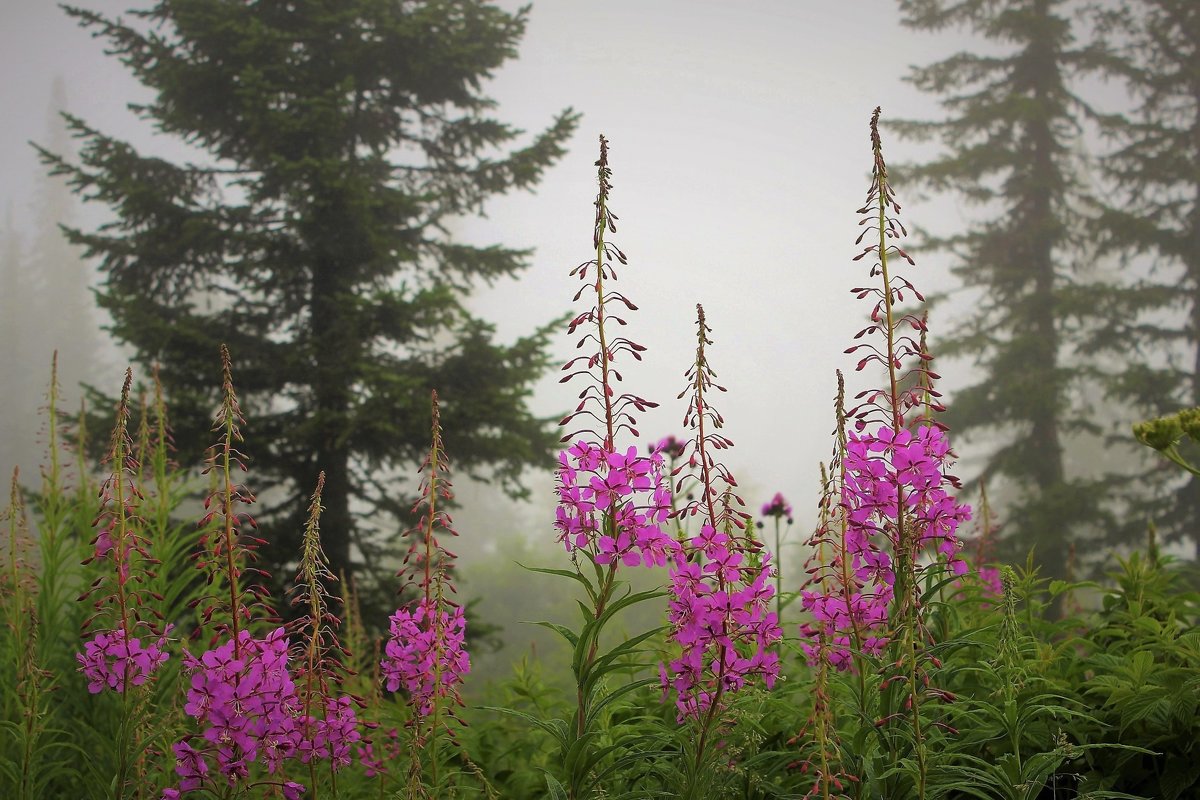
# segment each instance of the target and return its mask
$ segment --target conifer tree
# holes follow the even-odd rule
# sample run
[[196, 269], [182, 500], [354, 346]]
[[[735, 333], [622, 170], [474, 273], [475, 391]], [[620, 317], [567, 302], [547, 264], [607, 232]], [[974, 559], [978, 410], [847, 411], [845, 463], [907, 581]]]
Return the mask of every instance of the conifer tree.
[[[35, 379], [39, 401], [47, 381], [53, 352], [58, 351], [58, 378], [65, 390], [64, 405], [69, 408], [77, 403], [79, 383], [93, 383], [105, 375], [96, 367], [103, 351], [101, 334], [90, 289], [95, 273], [83, 258], [79, 248], [71, 245], [63, 234], [61, 226], [73, 224], [77, 212], [76, 201], [67, 182], [56, 176], [44, 176], [34, 191], [34, 214], [27, 264], [29, 291], [23, 299], [22, 315], [30, 335], [21, 353]], [[70, 135], [62, 116], [68, 106], [65, 84], [58, 76], [53, 82], [45, 135], [45, 148], [62, 155], [70, 151]], [[32, 414], [37, 406], [31, 406], [23, 412]]]
[[[1112, 57], [1104, 64], [1108, 76], [1119, 78], [1134, 100], [1132, 113], [1106, 115], [1101, 121], [1113, 147], [1098, 161], [1113, 190], [1103, 200], [1097, 222], [1103, 251], [1120, 254], [1125, 265], [1122, 284], [1097, 295], [1093, 304], [1103, 311], [1087, 347], [1106, 356], [1122, 349], [1140, 354], [1111, 374], [1110, 394], [1145, 415], [1166, 415], [1187, 407], [1200, 407], [1200, 4], [1190, 0], [1123, 0], [1102, 6], [1094, 19]], [[1200, 558], [1200, 479], [1162, 463], [1163, 473], [1155, 482], [1167, 484], [1169, 495], [1155, 500], [1137, 522], [1152, 518], [1166, 541], [1190, 537]]]
[[1074, 45], [1067, 5], [1061, 0], [956, 0], [900, 0], [904, 25], [921, 30], [964, 29], [1003, 49], [999, 56], [963, 51], [926, 67], [914, 68], [909, 78], [919, 89], [941, 97], [944, 119], [892, 124], [904, 136], [940, 142], [943, 153], [918, 167], [896, 170], [899, 179], [920, 181], [935, 193], [949, 193], [977, 210], [976, 219], [964, 232], [927, 235], [924, 246], [946, 252], [972, 306], [932, 351], [977, 368], [977, 382], [952, 394], [947, 421], [957, 433], [994, 444], [981, 472], [1007, 483], [1015, 498], [1003, 515], [1010, 524], [1009, 556], [1022, 557], [1032, 547], [1045, 575], [1064, 576], [1070, 542], [1106, 520], [1092, 480], [1070, 470], [1066, 450], [1072, 437], [1099, 432], [1076, 403], [1088, 371], [1075, 359], [1068, 318], [1083, 230], [1083, 193], [1074, 152], [1084, 105], [1068, 85], [1073, 72], [1091, 66], [1095, 52]]
[[427, 437], [427, 397], [437, 388], [448, 442], [461, 465], [518, 493], [521, 470], [546, 461], [554, 438], [526, 406], [532, 384], [548, 367], [545, 352], [552, 321], [510, 344], [496, 341], [492, 326], [468, 313], [462, 301], [472, 286], [517, 274], [528, 263], [529, 251], [454, 242], [446, 232], [453, 219], [478, 213], [495, 194], [531, 188], [559, 157], [577, 119], [568, 109], [523, 146], [515, 146], [521, 132], [495, 118], [482, 84], [517, 51], [528, 11], [511, 13], [480, 0], [160, 0], [151, 8], [114, 19], [81, 8], [68, 8], [155, 96], [135, 109], [158, 132], [195, 148], [193, 161], [152, 157], [72, 116], [70, 125], [83, 144], [77, 164], [45, 151], [53, 170], [67, 174], [78, 192], [116, 212], [113, 224], [70, 233], [102, 267], [101, 305], [112, 315], [114, 336], [134, 349], [140, 363], [161, 362], [160, 377], [170, 396], [181, 460], [200, 453], [219, 380], [218, 345], [227, 342], [243, 382], [243, 404], [253, 432], [254, 472], [274, 483], [258, 522], [270, 528], [269, 565], [294, 559], [308, 491], [324, 470], [322, 537], [334, 574], [376, 559], [358, 513], [402, 510], [390, 471], [418, 463]]
[[0, 420], [0, 465], [7, 470], [15, 466], [27, 470], [34, 465], [28, 459], [32, 449], [29, 420], [33, 415], [33, 408], [29, 406], [31, 398], [32, 375], [28, 374], [24, 352], [26, 315], [22, 313], [23, 299], [27, 297], [22, 240], [14, 225], [11, 207], [6, 213], [3, 234], [0, 238], [0, 374], [7, 377], [0, 385], [0, 405], [9, 411]]
[[[43, 176], [34, 187], [30, 207], [33, 214], [27, 235], [22, 236], [10, 212], [6, 221], [0, 267], [0, 373], [6, 377], [0, 400], [9, 412], [0, 427], [0, 460], [6, 469], [19, 465], [26, 476], [37, 476], [46, 441], [39, 438], [39, 426], [35, 421], [44, 402], [53, 356], [57, 350], [59, 383], [67, 389], [65, 406], [74, 405], [80, 382], [93, 381], [101, 337], [89, 288], [92, 276], [78, 249], [66, 242], [59, 225], [70, 222], [75, 212], [75, 199], [62, 177]], [[62, 153], [69, 151], [70, 139], [61, 115], [66, 106], [66, 89], [61, 77], [53, 81], [44, 137], [49, 146]]]

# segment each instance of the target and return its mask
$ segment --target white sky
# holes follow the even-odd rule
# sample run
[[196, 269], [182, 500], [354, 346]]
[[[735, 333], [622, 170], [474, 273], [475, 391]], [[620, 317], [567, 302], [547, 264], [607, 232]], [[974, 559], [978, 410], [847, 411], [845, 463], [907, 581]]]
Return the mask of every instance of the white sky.
[[[597, 135], [609, 137], [615, 188], [611, 203], [621, 222], [614, 240], [631, 258], [617, 287], [642, 309], [629, 317], [628, 335], [650, 348], [643, 363], [627, 369], [625, 387], [663, 406], [641, 419], [642, 442], [679, 431], [684, 401], [675, 401], [695, 347], [694, 305], [703, 302], [715, 342], [709, 357], [728, 393], [716, 400], [736, 447], [727, 459], [753, 508], [782, 489], [805, 522], [816, 499], [817, 461], [829, 457], [835, 368], [852, 371], [854, 360], [841, 354], [869, 310], [848, 293], [865, 279], [866, 264], [850, 262], [871, 161], [867, 124], [873, 106], [882, 104], [885, 119], [936, 115], [936, 103], [901, 82], [909, 64], [931, 62], [966, 44], [956, 33], [932, 35], [902, 30], [892, 0], [606, 0], [539, 0], [518, 58], [503, 69], [489, 89], [501, 118], [534, 132], [567, 105], [585, 114], [569, 153], [546, 177], [537, 193], [496, 199], [487, 220], [466, 222], [460, 235], [475, 242], [537, 247], [535, 265], [521, 280], [479, 293], [472, 306], [510, 338], [567, 310], [577, 285], [566, 273], [590, 256]], [[10, 207], [18, 226], [29, 221], [27, 204], [40, 169], [26, 141], [44, 138], [51, 85], [56, 75], [65, 79], [68, 109], [99, 128], [145, 146], [150, 134], [124, 107], [145, 95], [124, 69], [48, 0], [0, 0], [0, 210]], [[884, 147], [902, 203], [915, 198], [897, 165], [921, 154], [885, 131]], [[935, 207], [911, 202], [903, 219], [939, 228], [958, 225], [958, 212], [948, 203]], [[551, 415], [570, 407], [576, 389], [560, 388], [552, 375], [537, 396], [537, 411]], [[945, 277], [929, 264], [911, 274], [922, 290], [946, 289]], [[107, 13], [119, 13], [131, 0], [77, 0]], [[557, 352], [565, 359], [573, 350], [564, 332]], [[83, 219], [101, 219], [100, 209], [87, 209]]]

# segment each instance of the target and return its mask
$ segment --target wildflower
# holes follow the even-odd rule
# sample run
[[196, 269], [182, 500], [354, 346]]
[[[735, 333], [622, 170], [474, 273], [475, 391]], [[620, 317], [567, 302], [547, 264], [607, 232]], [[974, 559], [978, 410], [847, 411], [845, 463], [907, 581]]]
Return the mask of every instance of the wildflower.
[[683, 455], [686, 444], [686, 441], [678, 439], [675, 435], [669, 435], [648, 446], [648, 451], [650, 454], [657, 453], [662, 453], [667, 459], [672, 460], [678, 459]]
[[95, 694], [107, 688], [122, 694], [130, 684], [135, 686], [144, 684], [154, 670], [169, 658], [165, 648], [165, 636], [170, 630], [170, 626], [157, 642], [143, 646], [140, 638], [127, 638], [125, 630], [98, 633], [91, 641], [86, 642], [84, 652], [75, 655], [88, 682], [88, 692]]
[[769, 502], [764, 504], [761, 509], [761, 517], [786, 518], [790, 524], [793, 517], [793, 511], [792, 507], [786, 500], [781, 493], [777, 492]]
[[[338, 659], [330, 657], [330, 650], [342, 651], [335, 632], [340, 621], [329, 609], [330, 595], [326, 585], [335, 579], [328, 567], [320, 541], [319, 520], [323, 509], [321, 497], [326, 475], [322, 470], [310, 500], [309, 515], [302, 541], [302, 555], [292, 594], [292, 605], [304, 611], [289, 625], [289, 631], [300, 639], [293, 653], [297, 663], [296, 681], [299, 693], [298, 704], [301, 710], [299, 755], [301, 762], [308, 763], [314, 758], [328, 759], [332, 770], [336, 771], [351, 762], [350, 748], [360, 737], [354, 697], [333, 697], [330, 686], [340, 683], [346, 669]], [[284, 742], [273, 738], [268, 744], [273, 749], [267, 764], [276, 763], [284, 757]], [[325, 712], [322, 719], [315, 718], [315, 707]]]
[[[586, 283], [575, 296], [576, 301], [586, 290], [596, 298], [591, 308], [577, 315], [568, 326], [569, 335], [588, 322], [589, 331], [578, 340], [577, 347], [597, 346], [596, 351], [570, 359], [562, 368], [567, 374], [562, 383], [581, 377], [586, 383], [577, 408], [559, 422], [564, 427], [579, 417], [596, 421], [597, 428], [566, 433], [560, 441], [573, 443], [559, 455], [555, 528], [568, 552], [582, 552], [596, 564], [607, 566], [664, 565], [678, 544], [661, 529], [671, 512], [671, 491], [664, 478], [664, 457], [673, 457], [677, 441], [670, 437], [651, 447], [648, 457], [639, 456], [635, 447], [619, 448], [616, 440], [623, 429], [638, 436], [634, 413], [658, 405], [631, 393], [618, 393], [617, 385], [623, 377], [614, 364], [624, 356], [640, 361], [645, 347], [625, 337], [614, 335], [613, 326], [626, 326], [626, 320], [613, 312], [618, 307], [633, 311], [637, 307], [611, 285], [617, 279], [614, 263], [627, 264], [626, 255], [604, 236], [615, 229], [616, 217], [607, 204], [611, 185], [607, 140], [601, 135], [594, 235], [596, 258], [582, 264], [570, 273]], [[591, 434], [594, 440], [580, 438], [580, 434]]]
[[679, 546], [663, 528], [670, 515], [670, 488], [665, 479], [662, 454], [658, 451], [647, 457], [639, 457], [635, 448], [630, 447], [623, 453], [607, 452], [600, 446], [579, 441], [560, 454], [557, 491], [559, 498], [555, 526], [567, 551], [582, 550], [591, 555], [596, 563], [606, 565], [618, 562], [628, 565], [663, 566]]
[[441, 608], [422, 599], [413, 609], [399, 609], [390, 618], [389, 634], [381, 667], [387, 691], [394, 691], [403, 688], [408, 694], [415, 709], [423, 716], [432, 713], [435, 698], [456, 697], [457, 687], [471, 666], [465, 648], [465, 616], [461, 607]]
[[717, 387], [705, 355], [708, 332], [702, 307], [697, 304], [698, 342], [696, 359], [686, 374], [694, 393], [683, 423], [696, 430], [696, 438], [686, 445], [694, 472], [679, 482], [691, 481], [701, 493], [679, 511], [679, 515], [702, 516], [701, 531], [678, 549], [669, 565], [670, 591], [667, 614], [672, 627], [671, 639], [680, 646], [680, 655], [659, 667], [664, 696], [674, 691], [679, 722], [689, 719], [701, 721], [698, 751], [703, 751], [713, 718], [727, 693], [739, 691], [753, 678], [760, 677], [769, 689], [779, 674], [779, 657], [773, 646], [781, 636], [777, 614], [769, 608], [776, 589], [767, 582], [773, 574], [770, 554], [762, 552], [761, 545], [743, 532], [749, 515], [740, 509], [744, 504], [733, 491], [737, 485], [731, 473], [712, 457], [712, 452], [733, 446], [731, 441], [714, 430], [723, 426], [723, 419], [708, 403], [704, 393]]
[[389, 692], [404, 688], [413, 711], [413, 769], [420, 768], [419, 750], [429, 748], [431, 769], [435, 775], [439, 759], [437, 739], [443, 728], [449, 731], [446, 718], [457, 720], [455, 707], [462, 705], [459, 687], [471, 666], [465, 646], [466, 619], [463, 609], [447, 596], [455, 591], [452, 579], [454, 555], [439, 542], [438, 533], [457, 537], [449, 515], [439, 504], [453, 500], [449, 461], [443, 448], [437, 391], [431, 393], [431, 446], [420, 470], [425, 474], [413, 512], [421, 512], [421, 523], [405, 533], [412, 541], [400, 576], [421, 593], [413, 604], [397, 609], [392, 616], [380, 668], [385, 687]]
[[288, 642], [284, 628], [277, 628], [262, 639], [256, 639], [246, 630], [239, 631], [238, 640], [229, 640], [197, 657], [185, 653], [184, 666], [191, 674], [185, 710], [202, 728], [199, 737], [190, 737], [173, 745], [177, 761], [176, 772], [182, 779], [179, 788], [184, 793], [199, 788], [209, 774], [211, 763], [231, 784], [248, 777], [250, 764], [260, 760], [271, 774], [277, 772], [283, 761], [296, 755], [302, 743], [302, 716], [295, 685], [287, 668]]
[[138, 514], [138, 504], [143, 499], [136, 480], [140, 470], [128, 430], [130, 392], [132, 384], [132, 370], [127, 368], [106, 461], [113, 469], [101, 488], [101, 510], [94, 523], [101, 527], [93, 540], [94, 553], [84, 564], [107, 560], [111, 567], [80, 599], [89, 598], [96, 589], [104, 586], [108, 592], [93, 603], [97, 613], [83, 624], [85, 632], [98, 617], [107, 618], [109, 625], [84, 644], [84, 652], [75, 655], [87, 680], [89, 692], [97, 693], [107, 688], [122, 694], [131, 686], [143, 685], [155, 669], [167, 660], [165, 645], [167, 630], [153, 643], [144, 645], [134, 631], [150, 627], [143, 617], [145, 601], [145, 578], [152, 577], [149, 567], [155, 563], [148, 552], [149, 544], [143, 531], [144, 523]]

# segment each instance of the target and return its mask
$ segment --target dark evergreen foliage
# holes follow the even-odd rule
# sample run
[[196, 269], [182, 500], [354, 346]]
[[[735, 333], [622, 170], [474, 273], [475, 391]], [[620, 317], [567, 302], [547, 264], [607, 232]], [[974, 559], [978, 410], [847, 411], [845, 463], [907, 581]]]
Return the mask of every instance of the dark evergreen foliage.
[[491, 196], [532, 187], [560, 155], [578, 117], [567, 109], [524, 147], [511, 148], [521, 132], [495, 118], [481, 84], [515, 53], [528, 18], [477, 0], [161, 0], [153, 8], [114, 19], [79, 8], [66, 9], [155, 93], [155, 100], [134, 109], [159, 132], [196, 148], [195, 162], [152, 157], [74, 117], [68, 119], [82, 146], [78, 163], [43, 151], [54, 172], [66, 174], [82, 197], [111, 206], [116, 220], [95, 230], [70, 230], [70, 237], [101, 263], [104, 280], [99, 302], [113, 317], [112, 333], [144, 364], [161, 363], [160, 377], [171, 398], [181, 459], [190, 463], [208, 438], [218, 344], [228, 342], [254, 429], [250, 455], [259, 484], [269, 486], [258, 522], [271, 528], [266, 562], [279, 567], [297, 552], [308, 492], [325, 471], [323, 538], [333, 572], [378, 562], [379, 540], [370, 541], [358, 512], [408, 512], [388, 476], [417, 463], [427, 439], [427, 397], [437, 387], [451, 447], [460, 466], [520, 493], [519, 475], [528, 465], [546, 463], [554, 438], [525, 405], [533, 383], [548, 368], [545, 352], [551, 321], [510, 345], [495, 341], [493, 327], [469, 314], [461, 301], [473, 285], [515, 275], [527, 264], [530, 251], [452, 242], [446, 227], [454, 218], [478, 213]]
[[971, 293], [973, 308], [932, 350], [939, 356], [970, 361], [981, 371], [975, 383], [952, 394], [944, 421], [957, 431], [994, 443], [982, 472], [1016, 490], [1016, 500], [1001, 513], [1017, 534], [1008, 541], [1011, 553], [1036, 548], [1036, 558], [1047, 575], [1061, 577], [1066, 573], [1070, 542], [1107, 521], [1095, 480], [1070, 474], [1065, 453], [1071, 437], [1100, 432], [1079, 402], [1090, 372], [1075, 358], [1072, 312], [1078, 311], [1076, 281], [1085, 230], [1084, 194], [1075, 150], [1086, 105], [1068, 86], [1074, 72], [1093, 67], [1099, 56], [1096, 48], [1075, 46], [1067, 7], [1061, 0], [1016, 0], [1002, 4], [989, 0], [900, 0], [905, 25], [926, 31], [963, 27], [1003, 50], [998, 56], [966, 51], [913, 71], [909, 79], [921, 90], [942, 97], [943, 120], [892, 123], [893, 128], [909, 138], [940, 141], [944, 153], [922, 165], [895, 170], [904, 181], [918, 181], [936, 193], [951, 193], [979, 210], [978, 221], [962, 233], [925, 236], [924, 247], [948, 252], [953, 257], [953, 272]]
[[[1089, 350], [1104, 356], [1125, 350], [1139, 354], [1111, 375], [1110, 394], [1147, 414], [1161, 415], [1200, 405], [1200, 5], [1190, 0], [1124, 0], [1102, 6], [1094, 21], [1112, 57], [1104, 64], [1106, 74], [1125, 85], [1137, 104], [1132, 113], [1102, 116], [1103, 129], [1113, 146], [1099, 162], [1113, 190], [1100, 205], [1099, 238], [1104, 252], [1122, 255], [1122, 284], [1098, 293], [1096, 305], [1103, 309], [1102, 320], [1088, 343]], [[1200, 478], [1181, 474], [1177, 480], [1162, 481], [1170, 502], [1153, 497], [1152, 515], [1167, 542], [1190, 537], [1200, 553]]]

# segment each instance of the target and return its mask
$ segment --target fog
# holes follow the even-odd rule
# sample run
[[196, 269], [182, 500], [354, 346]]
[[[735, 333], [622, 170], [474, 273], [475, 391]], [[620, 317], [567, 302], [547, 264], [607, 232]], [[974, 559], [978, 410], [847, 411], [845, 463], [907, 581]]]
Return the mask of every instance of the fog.
[[[870, 162], [867, 121], [874, 104], [895, 116], [928, 117], [937, 107], [901, 81], [906, 65], [954, 48], [951, 40], [901, 30], [894, 3], [877, 0], [863, 3], [587, 2], [556, 0], [535, 5], [519, 58], [500, 71], [489, 89], [499, 104], [499, 116], [532, 133], [563, 107], [573, 106], [585, 115], [567, 156], [549, 172], [535, 194], [496, 198], [484, 220], [463, 220], [458, 235], [473, 242], [536, 247], [535, 263], [522, 279], [479, 291], [471, 305], [510, 338], [569, 309], [575, 286], [567, 271], [589, 257], [597, 137], [602, 132], [612, 141], [613, 207], [622, 220], [615, 240], [631, 258], [619, 286], [641, 309], [630, 317], [630, 336], [649, 348], [645, 362], [626, 371], [626, 385], [662, 406], [640, 420], [645, 439], [681, 431], [683, 374], [695, 350], [695, 303], [703, 303], [715, 334], [711, 360], [728, 392], [719, 401], [736, 446], [728, 461], [753, 502], [779, 489], [811, 506], [819, 460], [828, 456], [834, 369], [849, 367], [841, 353], [866, 312], [847, 292], [862, 276], [863, 266], [849, 263]], [[173, 143], [157, 140], [125, 107], [147, 94], [103, 48], [50, 2], [10, 0], [1, 11], [4, 127], [0, 134], [0, 192], [18, 233], [34, 223], [32, 200], [44, 173], [27, 141], [46, 142], [53, 81], [62, 77], [66, 109], [106, 132], [164, 154], [187, 153]], [[569, 406], [574, 394], [549, 377], [535, 398], [537, 411], [555, 415]], [[915, 275], [923, 289], [940, 288], [943, 279], [932, 263]], [[96, 0], [87, 6], [115, 15], [128, 6], [127, 0]], [[104, 219], [104, 209], [90, 206], [71, 210], [83, 224]], [[915, 151], [898, 141], [885, 141], [886, 152], [897, 163]], [[573, 346], [564, 335], [556, 352], [565, 359]], [[116, 382], [123, 363], [114, 355], [108, 365]], [[909, 219], [919, 221], [923, 208], [910, 203]], [[903, 173], [896, 178], [904, 200]]]

